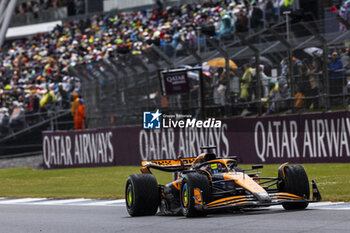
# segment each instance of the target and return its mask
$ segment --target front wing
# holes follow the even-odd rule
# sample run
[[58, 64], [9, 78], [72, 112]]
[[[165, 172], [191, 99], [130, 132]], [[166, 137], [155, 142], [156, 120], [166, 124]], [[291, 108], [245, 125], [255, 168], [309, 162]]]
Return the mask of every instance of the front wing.
[[199, 202], [196, 202], [197, 206], [199, 206], [195, 208], [201, 208], [205, 210], [210, 210], [233, 207], [231, 208], [257, 207], [261, 206], [261, 207], [265, 206], [278, 205], [287, 202], [314, 202], [310, 200], [306, 200], [299, 196], [293, 194], [287, 193], [275, 193], [273, 194], [269, 194], [271, 201], [267, 202], [263, 202], [259, 200], [253, 195], [248, 195], [234, 196], [220, 199], [203, 205], [200, 205], [203, 203]]
[[268, 193], [268, 198], [263, 200], [252, 194], [248, 195], [243, 195], [227, 197], [216, 200], [209, 203], [203, 203], [202, 193], [199, 189], [195, 189], [194, 192], [195, 208], [199, 210], [213, 210], [227, 208], [242, 208], [261, 207], [265, 207], [273, 205], [280, 205], [284, 203], [293, 202], [309, 203], [313, 202], [317, 202], [321, 201], [321, 196], [316, 184], [313, 180], [312, 182], [313, 198], [312, 200], [306, 199], [300, 196], [289, 193], [283, 192], [272, 193]]

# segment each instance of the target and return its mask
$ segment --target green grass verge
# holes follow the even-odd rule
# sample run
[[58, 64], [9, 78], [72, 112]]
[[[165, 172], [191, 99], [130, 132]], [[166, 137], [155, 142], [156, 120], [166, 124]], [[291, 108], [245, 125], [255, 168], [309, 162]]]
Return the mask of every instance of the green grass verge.
[[[58, 170], [36, 170], [27, 167], [23, 168], [0, 169], [0, 196], [5, 197], [41, 197], [64, 198], [92, 198], [107, 199], [124, 198], [124, 187], [127, 177], [131, 174], [140, 172], [139, 167], [123, 166], [117, 167], [95, 168], [64, 169]], [[303, 165], [309, 177], [309, 180], [316, 180], [324, 201], [350, 201], [350, 164], [345, 163], [339, 164], [305, 164]], [[264, 165], [261, 176], [267, 176], [272, 177], [276, 176], [279, 165]], [[172, 177], [171, 173], [157, 172], [155, 174], [159, 183], [165, 184], [171, 181]], [[249, 168], [249, 165], [243, 165], [242, 168]]]
[[[2, 169], [0, 171], [0, 197], [41, 197], [64, 198], [94, 198], [105, 199], [124, 198], [124, 193], [125, 183], [129, 175], [135, 173], [140, 173], [140, 167], [119, 166], [119, 167], [88, 168], [70, 169], [37, 170], [27, 167], [20, 168]], [[160, 183], [165, 183], [171, 179], [171, 174], [161, 174], [158, 178]]]

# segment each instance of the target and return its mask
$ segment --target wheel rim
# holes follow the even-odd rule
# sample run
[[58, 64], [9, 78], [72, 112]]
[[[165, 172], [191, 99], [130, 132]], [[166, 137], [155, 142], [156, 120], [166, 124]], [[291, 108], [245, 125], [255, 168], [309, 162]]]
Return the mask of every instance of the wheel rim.
[[132, 205], [133, 201], [133, 193], [132, 184], [129, 184], [127, 188], [127, 193], [126, 197], [127, 205], [130, 207]]
[[183, 206], [186, 207], [187, 207], [188, 203], [188, 191], [187, 184], [186, 182], [183, 186], [182, 191], [182, 198]]

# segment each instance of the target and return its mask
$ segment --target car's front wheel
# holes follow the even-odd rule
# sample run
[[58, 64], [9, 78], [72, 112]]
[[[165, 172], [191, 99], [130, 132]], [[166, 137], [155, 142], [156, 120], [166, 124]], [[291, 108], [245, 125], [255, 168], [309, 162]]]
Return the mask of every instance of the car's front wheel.
[[[292, 165], [290, 166], [286, 166], [284, 169], [284, 177], [280, 177], [281, 181], [282, 181], [279, 186], [279, 191], [281, 192], [285, 192], [297, 195], [304, 198], [305, 199], [309, 199], [310, 194], [310, 190], [308, 178], [306, 173], [303, 167], [299, 165]], [[287, 210], [304, 209], [308, 206], [308, 202], [286, 202], [281, 205]]]
[[[204, 209], [201, 209], [200, 206], [202, 204], [207, 204], [210, 200], [211, 193], [211, 189], [210, 182], [207, 176], [197, 173], [189, 173], [184, 175], [181, 186], [181, 191], [180, 189], [181, 195], [180, 194], [182, 210], [184, 216], [189, 217], [205, 216], [207, 214]], [[199, 207], [200, 208], [196, 208], [196, 201]]]

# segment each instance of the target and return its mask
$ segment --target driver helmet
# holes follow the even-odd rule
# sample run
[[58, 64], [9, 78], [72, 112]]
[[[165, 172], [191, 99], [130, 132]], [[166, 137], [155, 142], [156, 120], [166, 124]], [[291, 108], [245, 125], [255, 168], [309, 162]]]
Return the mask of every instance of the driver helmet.
[[219, 165], [217, 163], [213, 163], [209, 165], [210, 167], [211, 172], [212, 174], [216, 174], [219, 173]]

